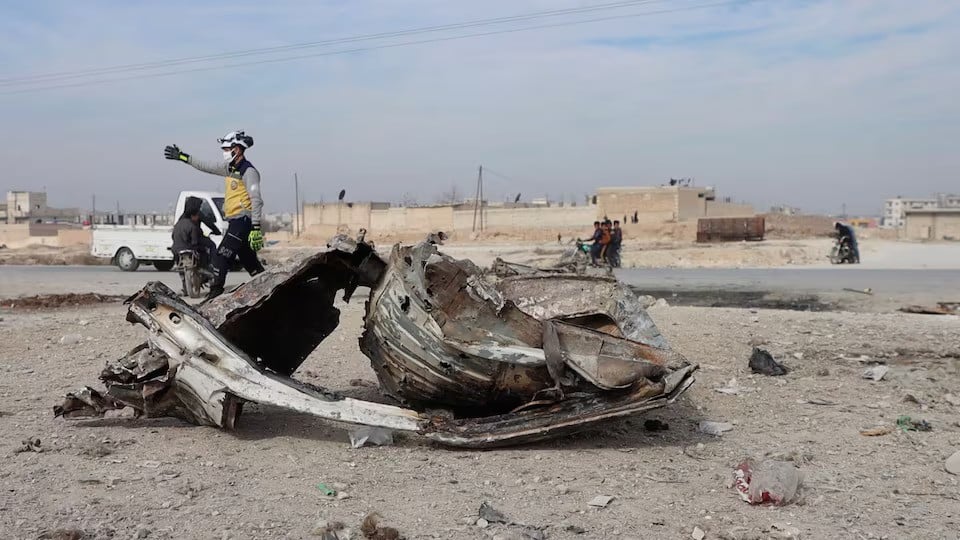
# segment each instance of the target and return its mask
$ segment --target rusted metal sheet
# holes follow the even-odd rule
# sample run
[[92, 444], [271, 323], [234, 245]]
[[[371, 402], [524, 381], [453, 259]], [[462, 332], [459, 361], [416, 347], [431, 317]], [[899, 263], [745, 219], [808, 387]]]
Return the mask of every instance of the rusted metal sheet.
[[702, 218], [698, 219], [697, 242], [701, 243], [735, 241], [760, 241], [764, 239], [765, 231], [765, 219], [762, 215], [752, 217], [710, 218]]
[[[86, 387], [68, 395], [54, 413], [65, 416], [101, 415], [110, 409], [128, 406], [145, 416], [174, 416], [196, 423], [235, 429], [245, 401], [268, 404], [343, 422], [409, 431], [446, 444], [473, 447], [496, 446], [546, 438], [610, 418], [634, 414], [668, 404], [692, 384], [695, 367], [670, 348], [630, 289], [610, 278], [537, 274], [502, 279], [482, 271], [469, 261], [452, 259], [438, 252], [434, 243], [395, 247], [388, 261], [381, 260], [369, 245], [340, 238], [325, 251], [272, 268], [229, 294], [195, 310], [161, 283], [151, 283], [129, 300], [128, 320], [148, 328], [149, 341], [103, 369], [106, 393]], [[339, 313], [332, 304], [339, 289], [348, 297], [357, 286], [371, 287], [360, 345], [378, 375], [383, 392], [399, 401], [402, 407], [349, 399], [327, 389], [303, 384], [290, 376], [305, 358], [339, 323]]]

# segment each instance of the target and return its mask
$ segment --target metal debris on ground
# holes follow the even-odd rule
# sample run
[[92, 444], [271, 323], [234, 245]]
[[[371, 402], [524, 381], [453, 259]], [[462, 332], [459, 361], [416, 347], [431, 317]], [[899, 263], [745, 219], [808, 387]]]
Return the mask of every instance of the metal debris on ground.
[[489, 503], [485, 501], [480, 506], [478, 512], [478, 517], [485, 520], [489, 523], [501, 523], [506, 524], [511, 521], [501, 512], [493, 508]]
[[733, 431], [734, 427], [731, 423], [709, 421], [701, 421], [697, 429], [702, 433], [719, 437], [725, 432]]
[[914, 431], [925, 432], [932, 431], [932, 426], [925, 420], [915, 420], [906, 415], [898, 417], [896, 424], [901, 431]]
[[41, 444], [41, 440], [38, 438], [30, 438], [21, 441], [21, 445], [13, 453], [24, 453], [28, 452], [41, 453], [44, 451]]
[[366, 426], [349, 432], [350, 441], [353, 448], [360, 448], [366, 445], [382, 446], [392, 445], [394, 441], [392, 431], [384, 428], [370, 427]]
[[733, 478], [733, 486], [737, 491], [741, 499], [751, 504], [761, 504], [770, 503], [776, 505], [784, 505], [794, 501], [798, 498], [802, 484], [802, 475], [795, 465], [789, 462], [770, 460], [764, 460], [758, 463], [748, 458], [742, 462], [734, 469]]
[[893, 432], [895, 428], [888, 426], [878, 426], [880, 427], [869, 428], [860, 430], [861, 435], [870, 437], [881, 436], [889, 434]]
[[[369, 244], [340, 235], [325, 250], [278, 264], [235, 289], [194, 309], [162, 283], [152, 282], [128, 299], [127, 319], [148, 329], [148, 341], [105, 367], [101, 374], [105, 393], [86, 387], [71, 393], [53, 410], [58, 417], [103, 416], [108, 411], [130, 406], [138, 417], [174, 416], [196, 424], [235, 430], [246, 402], [272, 405], [341, 422], [415, 433], [434, 441], [459, 447], [493, 447], [545, 439], [580, 430], [602, 421], [635, 415], [671, 404], [692, 385], [697, 368], [669, 346], [631, 288], [613, 278], [542, 272], [502, 277], [480, 270], [474, 263], [445, 256], [431, 243], [394, 247], [388, 260], [381, 259]], [[293, 376], [307, 356], [338, 327], [340, 311], [333, 304], [340, 290], [348, 300], [359, 286], [370, 288], [359, 347], [371, 362], [383, 393], [397, 401], [398, 406], [344, 397], [333, 391], [296, 380]]]
[[882, 380], [886, 375], [890, 371], [888, 367], [884, 365], [877, 365], [872, 367], [865, 370], [862, 374], [862, 378], [872, 380], [878, 382]]
[[872, 295], [874, 294], [871, 288], [860, 289], [850, 288], [843, 288], [843, 291], [857, 293], [867, 295]]
[[587, 502], [588, 506], [599, 508], [604, 508], [608, 506], [614, 499], [614, 497], [610, 496], [599, 495]]
[[755, 373], [770, 376], [780, 376], [785, 375], [790, 371], [787, 367], [775, 360], [769, 352], [760, 348], [754, 347], [750, 358], [748, 364], [751, 370]]
[[960, 314], [960, 302], [938, 302], [936, 306], [931, 306], [911, 305], [902, 307], [899, 311], [907, 313], [916, 314], [943, 315], [953, 315]]

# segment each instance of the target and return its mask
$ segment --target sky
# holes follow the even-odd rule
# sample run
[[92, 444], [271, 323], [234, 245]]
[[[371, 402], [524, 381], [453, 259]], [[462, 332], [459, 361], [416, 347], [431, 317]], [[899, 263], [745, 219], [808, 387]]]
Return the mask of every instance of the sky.
[[[0, 189], [48, 190], [50, 205], [89, 207], [92, 194], [100, 204], [132, 210], [167, 210], [184, 189], [221, 190], [222, 180], [162, 158], [164, 145], [176, 143], [186, 152], [205, 159], [219, 159], [218, 136], [242, 128], [257, 141], [247, 156], [260, 171], [267, 212], [293, 210], [295, 172], [305, 201], [333, 200], [345, 188], [348, 200], [432, 203], [453, 189], [467, 196], [475, 189], [478, 164], [486, 167], [485, 192], [490, 199], [538, 198], [581, 201], [597, 187], [657, 185], [681, 176], [716, 188], [719, 196], [752, 203], [759, 209], [786, 203], [811, 212], [879, 214], [884, 198], [960, 191], [960, 3], [953, 0], [648, 0], [619, 8], [413, 35], [375, 39], [78, 78], [23, 83], [9, 80], [41, 74], [81, 71], [376, 34], [607, 3], [615, 0], [488, 0], [484, 2], [437, 0], [263, 0], [133, 2], [52, 0], [6, 3], [0, 27]], [[471, 37], [462, 36], [595, 19], [609, 20]], [[408, 45], [406, 41], [448, 40]]]

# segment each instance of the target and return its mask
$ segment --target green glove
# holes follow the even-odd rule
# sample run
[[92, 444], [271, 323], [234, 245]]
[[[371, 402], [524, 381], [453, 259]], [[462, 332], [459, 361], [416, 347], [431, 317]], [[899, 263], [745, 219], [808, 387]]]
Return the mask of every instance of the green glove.
[[258, 226], [255, 225], [255, 228], [250, 232], [248, 241], [251, 248], [254, 252], [258, 252], [260, 250], [264, 247], [264, 237], [263, 233]]
[[190, 156], [182, 151], [175, 145], [167, 145], [164, 151], [164, 155], [166, 159], [175, 160], [179, 160], [185, 162], [189, 162]]

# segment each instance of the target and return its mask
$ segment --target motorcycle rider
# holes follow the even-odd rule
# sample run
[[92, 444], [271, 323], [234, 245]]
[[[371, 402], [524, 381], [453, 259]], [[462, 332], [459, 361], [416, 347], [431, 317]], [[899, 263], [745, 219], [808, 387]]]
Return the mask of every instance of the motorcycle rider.
[[835, 227], [837, 238], [837, 242], [841, 245], [845, 242], [847, 242], [850, 248], [851, 257], [853, 258], [852, 263], [860, 263], [860, 256], [857, 242], [855, 232], [852, 226], [839, 222], [835, 222]]
[[201, 253], [202, 230], [200, 226], [200, 217], [201, 199], [194, 197], [188, 197], [185, 202], [184, 211], [174, 226], [172, 233], [172, 238], [173, 244], [172, 249], [175, 259], [180, 252], [191, 250]]
[[214, 258], [215, 276], [207, 300], [222, 294], [229, 269], [235, 259], [239, 259], [245, 270], [252, 276], [265, 271], [256, 254], [263, 246], [264, 238], [261, 228], [263, 202], [261, 196], [259, 171], [245, 158], [245, 153], [254, 143], [253, 138], [241, 131], [233, 131], [218, 139], [223, 155], [223, 163], [202, 162], [181, 151], [176, 145], [167, 146], [164, 151], [164, 158], [184, 162], [201, 171], [225, 177], [224, 217], [228, 220], [228, 228]]

